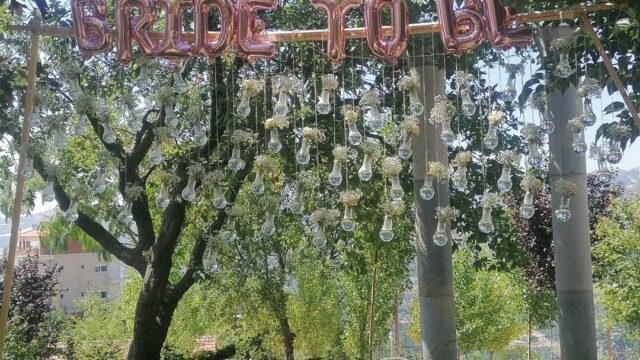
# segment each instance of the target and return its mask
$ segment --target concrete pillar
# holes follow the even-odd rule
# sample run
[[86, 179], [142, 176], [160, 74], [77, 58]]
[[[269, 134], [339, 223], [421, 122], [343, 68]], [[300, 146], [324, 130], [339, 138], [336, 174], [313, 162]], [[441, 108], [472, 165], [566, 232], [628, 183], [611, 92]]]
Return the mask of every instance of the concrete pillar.
[[[586, 171], [586, 155], [576, 155], [572, 150], [573, 135], [567, 127], [569, 121], [582, 113], [582, 101], [578, 99], [575, 86], [570, 85], [565, 91], [557, 90], [548, 94], [548, 105], [555, 117], [556, 130], [549, 136], [550, 158], [550, 171], [552, 186], [561, 176], [577, 185], [577, 194], [571, 198], [571, 208], [572, 216], [568, 222], [562, 223], [553, 218], [553, 233], [558, 314], [562, 360], [597, 360], [597, 354], [593, 291], [592, 266], [591, 262], [589, 216]], [[547, 49], [551, 40], [560, 37], [568, 37], [573, 30], [567, 27], [546, 29], [544, 35]], [[552, 205], [555, 210], [560, 202], [560, 194], [552, 190]], [[553, 75], [549, 74], [550, 81]]]
[[[426, 111], [420, 121], [426, 122], [426, 142], [424, 132], [413, 140], [413, 169], [416, 212], [416, 240], [421, 342], [422, 360], [455, 360], [457, 356], [455, 310], [453, 291], [452, 248], [450, 240], [444, 247], [436, 246], [431, 239], [437, 224], [435, 215], [439, 195], [441, 206], [449, 206], [449, 185], [434, 184], [436, 193], [432, 200], [426, 201], [420, 198], [419, 191], [424, 182], [426, 162], [425, 155], [425, 147], [428, 148], [428, 160], [448, 163], [447, 149], [440, 140], [440, 129], [427, 121], [433, 105], [435, 95], [445, 93], [444, 72], [438, 69], [434, 70], [431, 65], [416, 67], [426, 85], [424, 94], [420, 94]], [[422, 132], [425, 128], [424, 122], [421, 127]]]

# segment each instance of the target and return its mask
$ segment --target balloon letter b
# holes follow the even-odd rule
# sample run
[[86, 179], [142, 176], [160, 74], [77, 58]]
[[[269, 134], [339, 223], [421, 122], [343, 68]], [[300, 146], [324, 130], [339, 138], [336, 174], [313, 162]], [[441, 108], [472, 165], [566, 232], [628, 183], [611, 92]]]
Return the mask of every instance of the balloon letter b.
[[[107, 25], [106, 16], [107, 11], [105, 3], [101, 0], [71, 0], [71, 6], [74, 22], [74, 26], [79, 48], [88, 56], [94, 53], [98, 53], [106, 51], [110, 45], [112, 40], [111, 31]], [[84, 10], [87, 5], [93, 6], [95, 15], [86, 15]]]
[[[138, 43], [141, 51], [144, 55], [150, 56], [154, 55], [153, 50], [153, 44], [149, 36], [149, 32], [155, 20], [156, 15], [155, 10], [155, 3], [151, 0], [118, 0], [116, 4], [116, 19], [117, 41], [117, 58], [121, 61], [125, 62], [130, 60], [132, 55], [131, 42], [131, 35], [133, 35]], [[131, 10], [135, 8], [140, 12], [136, 17], [130, 18]]]
[[[195, 53], [214, 58], [221, 56], [224, 52], [228, 50], [232, 43], [236, 25], [235, 8], [233, 4], [230, 0], [195, 0]], [[221, 30], [217, 38], [213, 41], [208, 41], [207, 36], [209, 24], [208, 17], [210, 9], [216, 9], [220, 15], [221, 21]]]
[[249, 62], [254, 62], [259, 58], [272, 58], [275, 54], [275, 43], [261, 39], [261, 33], [264, 29], [265, 25], [263, 21], [255, 16], [254, 10], [269, 10], [277, 7], [278, 0], [238, 0], [237, 5], [238, 20], [237, 37], [237, 50], [238, 56], [247, 58]]
[[[388, 60], [395, 64], [406, 48], [408, 40], [408, 31], [407, 8], [405, 0], [365, 0], [365, 7], [364, 11], [366, 38], [371, 51], [377, 56]], [[381, 20], [381, 9], [386, 6], [390, 8], [391, 16], [391, 37], [387, 38], [383, 35]]]
[[460, 10], [454, 11], [451, 0], [436, 0], [437, 12], [441, 30], [440, 32], [445, 49], [457, 56], [461, 55], [467, 50], [478, 46], [484, 39], [484, 20], [479, 11], [479, 6], [476, 0], [466, 1]]
[[313, 5], [326, 11], [327, 15], [328, 29], [327, 47], [328, 55], [333, 61], [334, 67], [338, 66], [341, 60], [345, 57], [344, 48], [345, 44], [344, 29], [344, 20], [349, 10], [360, 6], [362, 0], [310, 0]]

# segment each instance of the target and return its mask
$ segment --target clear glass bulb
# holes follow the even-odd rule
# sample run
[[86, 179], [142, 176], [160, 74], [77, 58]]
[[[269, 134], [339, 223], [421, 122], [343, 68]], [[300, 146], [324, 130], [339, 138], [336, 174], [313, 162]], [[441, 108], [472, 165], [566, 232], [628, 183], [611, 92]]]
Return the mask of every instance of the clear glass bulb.
[[449, 146], [453, 145], [456, 139], [456, 136], [451, 129], [450, 124], [450, 122], [445, 122], [441, 123], [441, 125], [442, 130], [440, 136], [441, 141], [444, 145]]
[[322, 90], [321, 94], [316, 105], [316, 109], [318, 113], [323, 114], [329, 114], [331, 111], [330, 94], [328, 90]]
[[433, 242], [438, 246], [444, 246], [446, 245], [448, 241], [447, 228], [447, 223], [445, 220], [439, 219], [438, 221], [436, 230], [433, 236]]
[[116, 134], [113, 129], [108, 122], [103, 122], [102, 124], [103, 128], [103, 132], [102, 137], [103, 141], [107, 144], [112, 144], [116, 142], [117, 138], [116, 139]]
[[129, 128], [137, 132], [142, 128], [142, 122], [137, 113], [134, 105], [130, 104], [123, 104], [122, 108], [123, 116], [127, 119], [126, 123]]
[[236, 172], [242, 170], [245, 166], [245, 162], [242, 160], [241, 155], [241, 150], [240, 145], [236, 144], [235, 144], [232, 149], [232, 153], [230, 158], [228, 162], [228, 168], [232, 171]]
[[424, 107], [421, 101], [420, 100], [419, 95], [417, 91], [413, 91], [409, 92], [409, 114], [413, 116], [419, 116], [423, 114], [424, 112]]
[[165, 209], [169, 204], [170, 200], [169, 194], [164, 183], [161, 183], [160, 186], [155, 202], [157, 207], [161, 209]]
[[499, 179], [498, 178], [497, 186], [500, 193], [505, 193], [511, 190], [513, 184], [511, 179], [511, 175], [512, 169], [510, 165], [503, 165], [501, 175]]
[[567, 78], [571, 75], [572, 71], [571, 64], [570, 66], [569, 59], [569, 55], [565, 53], [561, 53], [559, 57], [559, 62], [557, 66], [556, 67], [555, 73], [558, 77], [563, 78]]
[[488, 130], [483, 139], [483, 145], [486, 149], [493, 150], [497, 147], [499, 141], [498, 137], [497, 126], [493, 124], [490, 124]]
[[404, 194], [403, 188], [401, 186], [400, 182], [399, 175], [391, 175], [390, 177], [391, 185], [389, 194], [392, 201], [401, 200]]
[[516, 99], [517, 95], [516, 84], [516, 75], [514, 74], [510, 74], [507, 83], [506, 87], [503, 90], [502, 95], [502, 99], [505, 101], [510, 102]]
[[310, 160], [310, 146], [311, 148], [310, 140], [306, 138], [302, 138], [301, 146], [299, 150], [296, 155], [296, 160], [299, 164], [304, 165], [308, 164]]
[[71, 201], [68, 208], [64, 213], [64, 217], [67, 221], [71, 223], [75, 222], [78, 218], [79, 217], [78, 210], [78, 204], [76, 201], [72, 200]]
[[383, 116], [382, 116], [378, 107], [371, 107], [370, 112], [370, 119], [367, 121], [367, 125], [370, 130], [374, 132], [378, 132], [382, 130], [384, 127], [384, 121]]
[[547, 135], [552, 134], [555, 130], [555, 119], [553, 115], [550, 110], [549, 111], [548, 109], [541, 113], [540, 125], [539, 128], [542, 133]]
[[34, 105], [32, 112], [29, 117], [29, 122], [31, 126], [38, 126], [42, 124], [42, 118], [40, 114], [40, 108], [35, 106]]
[[188, 86], [178, 70], [176, 70], [173, 74], [174, 83], [173, 86], [174, 91], [179, 94], [182, 94], [188, 91]]
[[74, 129], [75, 130], [75, 134], [79, 136], [84, 136], [88, 133], [88, 129], [89, 123], [86, 115], [83, 114], [79, 116], [78, 121]]
[[219, 184], [214, 184], [213, 187], [213, 196], [212, 205], [217, 209], [222, 209], [226, 207], [227, 203], [227, 201], [225, 197], [222, 188], [223, 187]]
[[371, 154], [365, 153], [362, 165], [359, 169], [358, 172], [358, 176], [361, 181], [368, 181], [371, 179], [373, 174], [372, 169], [372, 158]]
[[28, 156], [26, 163], [25, 163], [21, 173], [22, 177], [26, 180], [32, 179], [34, 175], [34, 162], [33, 158], [29, 157]]
[[621, 149], [620, 141], [611, 139], [613, 140], [610, 140], [610, 145], [607, 153], [606, 156], [607, 161], [611, 164], [618, 164], [621, 160], [623, 155]]
[[488, 234], [494, 231], [494, 225], [492, 220], [491, 207], [483, 207], [481, 220], [478, 222], [479, 230], [483, 233]]
[[570, 202], [571, 198], [570, 197], [565, 195], [561, 195], [560, 202], [558, 208], [559, 209], [556, 209], [554, 213], [557, 220], [561, 222], [568, 222], [571, 217]]
[[63, 150], [67, 147], [68, 141], [66, 134], [63, 130], [64, 129], [56, 128], [54, 131], [54, 144], [55, 148], [59, 150]]
[[476, 108], [477, 108], [475, 104], [472, 100], [470, 95], [470, 91], [467, 89], [468, 90], [463, 90], [461, 93], [462, 100], [461, 109], [462, 113], [466, 116], [469, 117], [473, 116], [476, 112]]
[[149, 159], [152, 165], [159, 165], [163, 160], [162, 147], [160, 142], [158, 141], [154, 141], [151, 146]]
[[356, 223], [354, 219], [353, 212], [353, 207], [347, 206], [345, 206], [344, 211], [343, 217], [341, 221], [341, 228], [345, 231], [349, 232], [353, 232], [356, 226]]
[[71, 79], [69, 79], [70, 94], [72, 98], [76, 99], [82, 92], [78, 76], [80, 75], [78, 74], [74, 74]]
[[236, 220], [231, 217], [227, 220], [227, 222], [223, 230], [221, 231], [220, 236], [221, 240], [225, 241], [226, 242], [230, 242], [236, 239], [237, 238], [237, 234], [235, 230], [235, 221]]
[[583, 109], [584, 112], [582, 116], [582, 120], [583, 124], [587, 127], [593, 126], [596, 122], [597, 121], [597, 117], [594, 112], [593, 110], [593, 106], [591, 100], [587, 98], [587, 99], [584, 100], [584, 105]]
[[392, 241], [394, 237], [393, 228], [393, 220], [391, 216], [387, 215], [386, 214], [383, 221], [383, 225], [379, 233], [379, 235], [380, 239], [384, 242], [388, 242]]
[[216, 255], [215, 254], [211, 246], [209, 246], [205, 255], [203, 259], [203, 270], [208, 273], [212, 274], [218, 271], [219, 266]]
[[398, 148], [398, 157], [403, 160], [409, 159], [411, 157], [412, 153], [412, 138], [410, 135], [406, 134], [402, 138], [400, 146]]
[[236, 111], [239, 116], [243, 117], [247, 117], [249, 116], [251, 112], [250, 101], [250, 96], [247, 94], [243, 94], [240, 99], [240, 102], [236, 108]]
[[54, 184], [52, 180], [47, 180], [45, 183], [44, 188], [42, 194], [42, 203], [53, 201], [55, 198], [54, 188]]
[[304, 197], [305, 191], [300, 187], [298, 183], [296, 183], [295, 188], [294, 194], [294, 198], [290, 208], [290, 211], [295, 214], [300, 214], [303, 212], [304, 208]]
[[453, 179], [453, 187], [460, 191], [465, 191], [467, 188], [468, 181], [467, 176], [467, 166], [465, 165], [459, 164], [454, 174]]
[[127, 225], [131, 223], [131, 211], [132, 205], [130, 202], [126, 203], [124, 207], [117, 216], [117, 220], [122, 223]]
[[181, 195], [183, 199], [187, 201], [192, 202], [195, 200], [196, 196], [195, 187], [196, 183], [196, 179], [191, 177], [189, 177], [188, 182], [184, 189], [182, 190]]
[[430, 200], [434, 197], [435, 191], [434, 187], [433, 186], [433, 178], [430, 176], [426, 176], [425, 179], [423, 186], [421, 187], [419, 191], [420, 193], [420, 197], [424, 200]]
[[283, 91], [281, 91], [278, 96], [278, 100], [274, 106], [273, 111], [274, 115], [279, 116], [285, 116], [288, 112], [289, 109], [288, 104], [289, 98], [287, 92]]
[[608, 163], [606, 159], [606, 157], [602, 156], [598, 158], [598, 170], [596, 171], [596, 175], [599, 181], [606, 182], [604, 183], [609, 183], [614, 180], [614, 176], [613, 172], [609, 169]]
[[261, 231], [264, 236], [271, 236], [275, 233], [276, 229], [275, 224], [275, 213], [271, 212], [267, 212], [265, 215], [265, 220], [261, 227]]
[[356, 146], [360, 145], [363, 139], [362, 135], [359, 131], [355, 123], [349, 123], [348, 126], [348, 136], [347, 138], [350, 145]]
[[102, 194], [107, 188], [106, 178], [106, 174], [102, 171], [100, 172], [99, 172], [95, 180], [92, 185], [93, 190], [98, 194]]
[[256, 195], [260, 195], [264, 193], [265, 189], [265, 186], [263, 177], [262, 172], [258, 170], [256, 173], [254, 180], [251, 185], [251, 189], [252, 193]]
[[274, 153], [278, 153], [280, 152], [282, 148], [282, 144], [279, 139], [278, 129], [276, 128], [272, 128], [274, 129], [269, 129], [269, 140], [267, 146], [269, 152]]
[[193, 131], [194, 139], [197, 145], [200, 146], [204, 146], [207, 144], [208, 138], [207, 134], [202, 125], [201, 125], [197, 123], [193, 125]]
[[534, 198], [533, 194], [529, 191], [526, 191], [524, 197], [522, 205], [520, 206], [519, 213], [522, 218], [527, 219], [531, 219], [533, 216], [535, 212], [534, 202]]
[[312, 241], [314, 246], [318, 248], [323, 248], [326, 244], [326, 238], [325, 233], [324, 226], [319, 224], [314, 231]]
[[166, 126], [172, 129], [175, 129], [178, 125], [178, 119], [176, 115], [172, 104], [165, 104], [164, 107], [165, 113], [165, 117], [164, 121]]
[[342, 183], [343, 179], [342, 174], [342, 164], [340, 161], [334, 160], [333, 167], [332, 171], [331, 172], [328, 177], [328, 181], [330, 185], [334, 186], [338, 186]]
[[539, 149], [539, 145], [538, 144], [533, 142], [529, 142], [527, 145], [528, 149], [528, 154], [527, 161], [530, 166], [534, 168], [541, 168], [543, 163], [543, 159]]
[[586, 153], [587, 151], [587, 144], [585, 140], [585, 135], [584, 130], [579, 131], [581, 132], [574, 132], [573, 134], [573, 138], [572, 149], [575, 154], [581, 155]]

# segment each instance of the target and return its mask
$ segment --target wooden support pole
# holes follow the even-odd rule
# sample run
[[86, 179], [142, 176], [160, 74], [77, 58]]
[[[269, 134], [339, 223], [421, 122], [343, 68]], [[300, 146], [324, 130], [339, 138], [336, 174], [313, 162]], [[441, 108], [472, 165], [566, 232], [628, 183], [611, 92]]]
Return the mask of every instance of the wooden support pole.
[[611, 60], [593, 27], [586, 13], [579, 15], [584, 27], [584, 29], [591, 38], [594, 43], [596, 48], [601, 56], [610, 76], [619, 92], [637, 127], [640, 129], [640, 118], [637, 109], [628, 94], [626, 88], [614, 67]]
[[[6, 335], [11, 291], [13, 284], [13, 280], [17, 243], [19, 232], [21, 209], [25, 180], [22, 174], [28, 155], [29, 137], [30, 129], [29, 118], [33, 109], [33, 100], [34, 96], [36, 71], [39, 54], [39, 32], [32, 32], [31, 37], [31, 48], [27, 71], [27, 89], [23, 100], [23, 116], [22, 129], [20, 137], [20, 146], [15, 195], [13, 204], [12, 221], [9, 249], [5, 274], [4, 277], [4, 283], [0, 313], [0, 360], [3, 358], [4, 343]], [[33, 20], [33, 27], [40, 27], [40, 18], [36, 17]]]

